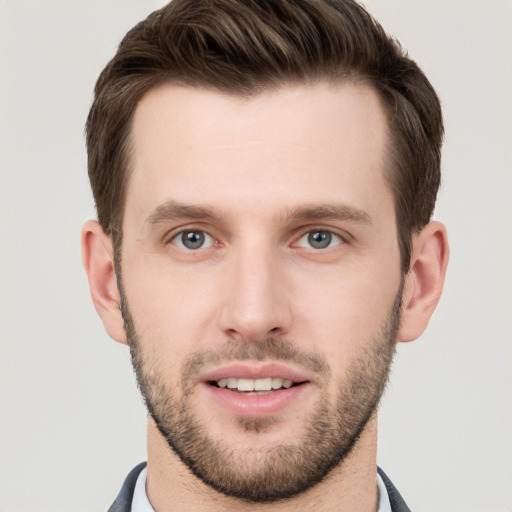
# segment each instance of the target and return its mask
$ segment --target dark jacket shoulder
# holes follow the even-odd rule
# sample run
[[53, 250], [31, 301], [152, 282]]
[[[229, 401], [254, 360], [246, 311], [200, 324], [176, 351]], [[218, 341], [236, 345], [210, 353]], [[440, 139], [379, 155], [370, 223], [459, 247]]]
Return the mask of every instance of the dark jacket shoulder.
[[384, 483], [387, 490], [392, 510], [392, 512], [411, 512], [409, 508], [398, 491], [390, 480], [381, 468], [378, 468], [378, 472], [382, 479]]
[[128, 474], [116, 499], [108, 510], [108, 512], [130, 512], [135, 487], [137, 479], [142, 470], [146, 467], [147, 463], [144, 462], [139, 464]]

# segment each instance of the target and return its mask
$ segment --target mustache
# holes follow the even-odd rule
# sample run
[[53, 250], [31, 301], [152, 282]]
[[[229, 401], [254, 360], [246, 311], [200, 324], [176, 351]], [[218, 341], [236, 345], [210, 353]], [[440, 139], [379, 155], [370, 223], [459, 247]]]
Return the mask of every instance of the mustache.
[[249, 342], [232, 339], [223, 345], [214, 349], [208, 349], [195, 352], [184, 362], [181, 375], [189, 377], [197, 375], [205, 365], [217, 365], [235, 361], [264, 361], [269, 360], [293, 363], [313, 373], [321, 375], [327, 379], [330, 374], [330, 369], [325, 359], [316, 353], [301, 351], [292, 343], [284, 338], [276, 337], [271, 337], [258, 341]]

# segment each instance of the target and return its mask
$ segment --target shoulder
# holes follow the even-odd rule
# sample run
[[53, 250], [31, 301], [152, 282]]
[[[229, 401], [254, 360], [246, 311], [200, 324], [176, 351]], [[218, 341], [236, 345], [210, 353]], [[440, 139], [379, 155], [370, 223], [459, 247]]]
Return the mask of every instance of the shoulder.
[[386, 487], [391, 505], [392, 512], [411, 512], [409, 508], [400, 494], [394, 485], [381, 468], [378, 468], [378, 472], [382, 479]]
[[117, 497], [107, 512], [130, 512], [133, 495], [138, 476], [148, 463], [144, 462], [139, 464], [134, 468], [131, 471], [126, 478]]

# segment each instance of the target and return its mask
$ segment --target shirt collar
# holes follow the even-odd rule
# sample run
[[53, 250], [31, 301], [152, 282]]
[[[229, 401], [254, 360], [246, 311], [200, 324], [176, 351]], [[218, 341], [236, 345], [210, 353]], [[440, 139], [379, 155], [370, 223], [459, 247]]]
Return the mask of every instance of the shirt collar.
[[[131, 512], [155, 512], [149, 501], [146, 491], [146, 485], [147, 467], [141, 471], [138, 477], [134, 491], [134, 495], [132, 501]], [[379, 498], [379, 503], [378, 512], [392, 512], [391, 506], [387, 490], [383, 481], [379, 474], [377, 474], [377, 483]]]
[[378, 512], [392, 512], [391, 505], [388, 493], [385, 485], [380, 475], [377, 472], [377, 484], [379, 496], [379, 503]]
[[137, 479], [134, 491], [133, 499], [132, 501], [131, 512], [155, 512], [149, 501], [146, 491], [146, 487], [147, 467], [142, 470]]

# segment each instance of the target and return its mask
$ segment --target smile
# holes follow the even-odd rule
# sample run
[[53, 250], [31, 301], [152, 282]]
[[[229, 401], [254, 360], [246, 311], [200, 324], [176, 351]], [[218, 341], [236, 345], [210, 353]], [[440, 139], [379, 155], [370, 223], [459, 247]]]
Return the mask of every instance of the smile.
[[231, 390], [245, 393], [256, 392], [266, 392], [274, 390], [285, 389], [291, 388], [295, 384], [292, 380], [273, 377], [269, 377], [254, 379], [229, 377], [220, 379], [215, 382], [215, 385], [220, 388], [227, 388]]
[[216, 404], [223, 410], [228, 411], [236, 416], [257, 417], [279, 414], [290, 408], [302, 407], [305, 399], [316, 387], [313, 381], [314, 375], [305, 371], [275, 362], [271, 363], [255, 363], [237, 362], [215, 369], [200, 376], [198, 383], [200, 387], [206, 394], [209, 406]]

